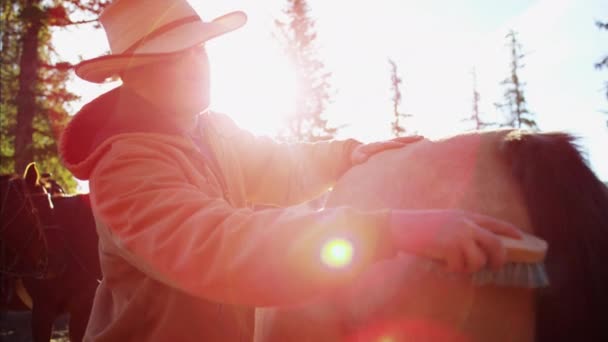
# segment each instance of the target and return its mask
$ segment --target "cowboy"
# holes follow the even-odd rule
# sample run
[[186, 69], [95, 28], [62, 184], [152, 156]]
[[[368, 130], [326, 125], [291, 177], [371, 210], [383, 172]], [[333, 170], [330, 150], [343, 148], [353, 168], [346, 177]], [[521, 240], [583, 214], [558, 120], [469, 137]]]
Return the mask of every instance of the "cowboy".
[[[504, 261], [504, 249], [495, 233], [518, 236], [517, 228], [490, 218], [460, 211], [416, 211], [392, 210], [362, 211], [344, 207], [313, 211], [294, 206], [325, 192], [345, 171], [380, 151], [404, 146], [409, 139], [363, 144], [353, 139], [305, 144], [280, 144], [268, 138], [255, 136], [239, 128], [228, 116], [209, 111], [209, 64], [204, 42], [245, 25], [246, 15], [239, 10], [205, 22], [185, 0], [115, 0], [100, 16], [112, 53], [82, 62], [75, 68], [78, 77], [97, 83], [119, 76], [123, 84], [86, 104], [69, 123], [62, 136], [60, 150], [64, 164], [76, 177], [89, 181], [91, 204], [96, 219], [103, 279], [97, 291], [85, 338], [89, 341], [251, 341], [254, 307], [288, 305], [317, 296], [351, 281], [373, 262], [394, 256], [397, 251], [428, 255], [446, 255], [451, 269], [474, 271], [487, 263], [499, 267]], [[337, 238], [352, 242], [356, 249], [347, 267], [331, 267], [321, 262], [320, 254], [330, 240]], [[274, 205], [274, 209], [254, 210], [255, 205]]]

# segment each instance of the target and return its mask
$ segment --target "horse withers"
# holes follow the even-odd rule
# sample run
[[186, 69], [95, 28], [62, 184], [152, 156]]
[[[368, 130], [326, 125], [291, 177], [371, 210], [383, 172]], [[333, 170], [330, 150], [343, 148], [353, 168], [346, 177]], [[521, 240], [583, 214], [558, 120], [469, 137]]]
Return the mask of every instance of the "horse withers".
[[589, 168], [569, 135], [561, 133], [530, 133], [508, 130], [463, 134], [434, 141], [424, 140], [402, 149], [384, 152], [346, 173], [333, 189], [327, 201], [327, 206], [351, 205], [363, 209], [391, 208], [420, 209], [448, 208], [473, 211], [503, 219], [547, 241], [549, 246], [545, 264], [550, 281], [549, 287], [538, 289], [503, 287], [492, 285], [474, 286], [467, 275], [451, 274], [428, 269], [424, 260], [405, 254], [375, 265], [347, 288], [337, 290], [336, 294], [291, 307], [259, 309], [256, 316], [256, 341], [518, 341], [607, 341], [608, 269], [603, 263], [608, 259], [608, 191]]
[[69, 334], [72, 341], [81, 341], [88, 320], [95, 291], [101, 275], [97, 251], [97, 237], [93, 218], [87, 195], [67, 196], [61, 193], [48, 194], [37, 170], [33, 164], [26, 170], [24, 178], [14, 175], [0, 175], [0, 219], [2, 223], [0, 247], [1, 251], [0, 270], [2, 274], [2, 310], [32, 309], [32, 335], [35, 341], [50, 341], [54, 320], [64, 313], [69, 314]]

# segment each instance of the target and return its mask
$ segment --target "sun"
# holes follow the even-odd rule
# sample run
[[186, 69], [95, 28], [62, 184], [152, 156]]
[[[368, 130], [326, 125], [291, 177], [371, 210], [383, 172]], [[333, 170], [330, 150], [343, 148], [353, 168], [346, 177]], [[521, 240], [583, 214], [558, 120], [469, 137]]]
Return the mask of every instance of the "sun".
[[259, 135], [275, 136], [284, 125], [285, 119], [295, 111], [296, 85], [296, 78], [295, 69], [278, 45], [270, 36], [268, 40], [261, 40], [257, 38], [255, 44], [247, 40], [247, 35], [235, 36], [233, 41], [227, 36], [225, 41], [209, 47], [209, 51], [211, 67], [211, 97], [212, 109], [226, 113], [241, 127]]

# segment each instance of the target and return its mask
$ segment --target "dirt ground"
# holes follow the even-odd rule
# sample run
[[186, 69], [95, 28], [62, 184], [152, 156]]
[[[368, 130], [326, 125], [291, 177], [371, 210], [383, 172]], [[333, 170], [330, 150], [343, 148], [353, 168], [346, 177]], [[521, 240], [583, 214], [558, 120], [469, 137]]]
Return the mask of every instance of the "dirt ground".
[[[31, 324], [31, 316], [30, 312], [25, 312], [8, 311], [4, 312], [0, 312], [0, 342], [31, 342], [32, 340], [30, 324]], [[51, 341], [54, 342], [69, 342], [67, 328], [68, 316], [67, 315], [59, 317], [56, 321]]]

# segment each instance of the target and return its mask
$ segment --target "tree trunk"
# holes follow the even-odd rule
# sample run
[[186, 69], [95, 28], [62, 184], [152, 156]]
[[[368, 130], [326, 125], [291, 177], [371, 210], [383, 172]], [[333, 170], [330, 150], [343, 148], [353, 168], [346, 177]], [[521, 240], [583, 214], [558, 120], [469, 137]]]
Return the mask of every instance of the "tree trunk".
[[24, 10], [26, 13], [30, 13], [29, 18], [28, 26], [22, 38], [22, 46], [20, 62], [19, 89], [16, 99], [17, 109], [15, 140], [15, 172], [20, 173], [24, 171], [28, 163], [33, 161], [33, 121], [36, 109], [36, 97], [35, 90], [37, 82], [37, 74], [40, 62], [38, 53], [39, 41], [39, 33], [42, 27], [42, 17], [39, 12], [38, 7], [38, 0], [29, 0]]

